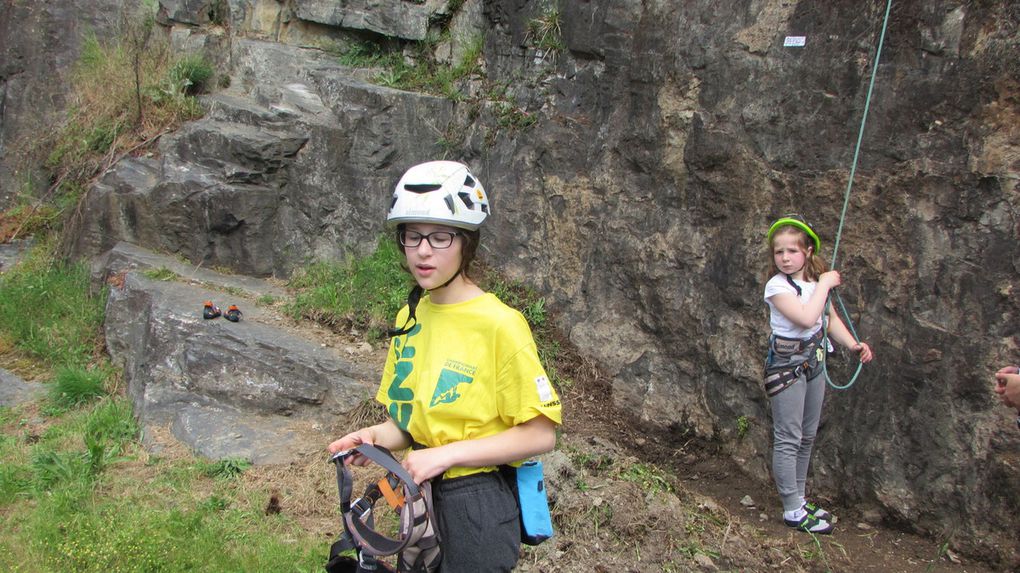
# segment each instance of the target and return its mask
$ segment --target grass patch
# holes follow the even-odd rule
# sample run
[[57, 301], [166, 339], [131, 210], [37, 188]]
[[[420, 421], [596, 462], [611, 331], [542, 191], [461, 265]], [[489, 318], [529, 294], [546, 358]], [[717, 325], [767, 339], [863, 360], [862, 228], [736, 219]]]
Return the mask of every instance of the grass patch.
[[277, 297], [269, 294], [265, 294], [258, 297], [255, 302], [257, 306], [261, 307], [268, 306], [274, 306], [278, 301]]
[[526, 42], [543, 51], [543, 59], [546, 54], [558, 52], [564, 49], [565, 45], [562, 38], [562, 24], [561, 15], [558, 5], [551, 1], [542, 6], [539, 15], [529, 21]]
[[371, 338], [382, 338], [399, 310], [406, 302], [406, 296], [412, 284], [410, 276], [401, 268], [402, 255], [390, 235], [379, 238], [376, 250], [369, 256], [361, 258], [352, 257], [340, 263], [326, 262], [313, 263], [296, 272], [290, 286], [298, 291], [293, 301], [285, 305], [285, 309], [295, 318], [308, 318], [333, 327], [348, 329], [352, 327], [367, 330]]
[[645, 491], [649, 493], [658, 493], [662, 492], [673, 493], [673, 487], [667, 478], [665, 473], [651, 465], [640, 463], [629, 466], [619, 474], [622, 479], [636, 483]]
[[93, 294], [89, 292], [89, 274], [85, 264], [67, 264], [51, 261], [43, 246], [35, 249], [23, 263], [0, 276], [0, 335], [17, 349], [55, 368], [66, 367], [86, 368], [102, 348], [100, 334], [106, 298], [106, 290]]
[[180, 275], [168, 268], [164, 267], [158, 267], [160, 268], [147, 269], [142, 272], [144, 276], [150, 279], [160, 281], [173, 281], [178, 279]]
[[467, 43], [458, 61], [452, 64], [439, 62], [434, 55], [438, 44], [450, 42], [449, 32], [431, 33], [425, 40], [400, 45], [396, 44], [388, 45], [368, 40], [353, 43], [339, 54], [340, 63], [347, 66], [363, 68], [379, 68], [378, 72], [372, 80], [380, 85], [404, 90], [423, 92], [458, 100], [464, 97], [458, 85], [463, 80], [473, 77], [480, 77], [482, 69], [481, 63], [484, 39], [480, 36], [473, 37]]
[[[93, 572], [176, 571], [218, 572], [223, 571], [320, 571], [330, 544], [320, 525], [309, 531], [297, 515], [307, 512], [299, 504], [300, 495], [291, 493], [294, 484], [316, 483], [311, 474], [322, 481], [309, 489], [333, 502], [301, 502], [334, 518], [336, 493], [329, 490], [331, 473], [318, 457], [304, 469], [294, 465], [258, 472], [245, 460], [205, 461], [169, 446], [163, 458], [149, 457], [137, 441], [139, 433], [129, 401], [123, 397], [104, 396], [50, 415], [40, 414], [40, 402], [0, 409], [0, 531], [0, 570], [27, 573], [59, 571]], [[285, 512], [269, 516], [263, 509], [270, 486], [286, 488]]]
[[[187, 457], [144, 464], [133, 461], [91, 472], [87, 457], [79, 452], [46, 450], [35, 455], [28, 464], [9, 465], [10, 452], [5, 452], [0, 474], [21, 479], [23, 494], [13, 498], [5, 496], [0, 504], [14, 503], [12, 508], [0, 512], [0, 526], [6, 533], [0, 541], [0, 570], [26, 572], [73, 571], [87, 572], [182, 571], [212, 572], [227, 571], [320, 571], [329, 545], [320, 534], [307, 533], [293, 516], [265, 514], [261, 508], [264, 490], [236, 480], [223, 480], [207, 477], [195, 459]], [[125, 442], [127, 449], [137, 448], [136, 442]], [[0, 487], [13, 480], [0, 481]]]
[[199, 466], [203, 474], [209, 477], [216, 478], [235, 478], [254, 465], [249, 460], [241, 458], [226, 458], [217, 461], [200, 463]]
[[106, 395], [104, 387], [106, 376], [104, 372], [76, 367], [65, 367], [58, 370], [51, 387], [51, 399], [56, 405], [69, 408], [81, 405]]

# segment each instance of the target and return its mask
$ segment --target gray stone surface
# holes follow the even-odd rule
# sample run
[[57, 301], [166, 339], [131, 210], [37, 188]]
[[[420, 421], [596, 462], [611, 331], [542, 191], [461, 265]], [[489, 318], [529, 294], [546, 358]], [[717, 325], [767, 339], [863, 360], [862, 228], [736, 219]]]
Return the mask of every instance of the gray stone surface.
[[[325, 427], [375, 393], [379, 372], [346, 359], [339, 350], [308, 339], [309, 334], [290, 327], [271, 311], [246, 302], [215, 287], [230, 288], [235, 282], [228, 278], [219, 280], [206, 271], [201, 284], [146, 279], [144, 268], [172, 268], [175, 261], [122, 245], [107, 257], [109, 269], [101, 272], [111, 284], [105, 328], [106, 339], [111, 358], [122, 367], [135, 412], [144, 427], [169, 427], [175, 436], [201, 453], [216, 457], [254, 456], [254, 462], [273, 463], [323, 445], [324, 434], [307, 431], [311, 427]], [[238, 302], [244, 314], [241, 322], [233, 323], [221, 318], [207, 320], [202, 317], [202, 304], [209, 299], [225, 310], [231, 301]], [[244, 279], [251, 294], [274, 292], [271, 285], [251, 286], [252, 279]]]
[[0, 274], [14, 267], [24, 256], [34, 242], [31, 238], [24, 240], [17, 240], [6, 243], [0, 243]]
[[387, 2], [380, 2], [376, 0], [349, 0], [341, 3], [329, 0], [293, 0], [293, 10], [297, 18], [332, 27], [364, 30], [387, 36], [410, 40], [424, 40], [428, 31], [430, 21], [446, 13], [447, 0], [426, 0], [422, 3], [409, 1]]
[[42, 395], [45, 391], [44, 385], [37, 383], [27, 382], [11, 372], [0, 368], [0, 407], [11, 407], [36, 398]]
[[224, 267], [255, 276], [286, 276], [307, 258], [338, 259], [351, 252], [366, 253], [375, 248], [382, 221], [396, 157], [427, 153], [452, 117], [453, 105], [448, 101], [367, 84], [343, 74], [343, 68], [312, 58], [306, 61], [307, 50], [258, 41], [238, 41], [237, 85], [252, 85], [249, 95], [234, 89], [208, 98], [209, 115], [161, 139], [159, 157], [123, 160], [93, 187], [85, 202], [85, 215], [75, 235], [74, 251], [81, 256], [96, 256], [123, 240], [164, 252], [179, 253], [197, 265]]

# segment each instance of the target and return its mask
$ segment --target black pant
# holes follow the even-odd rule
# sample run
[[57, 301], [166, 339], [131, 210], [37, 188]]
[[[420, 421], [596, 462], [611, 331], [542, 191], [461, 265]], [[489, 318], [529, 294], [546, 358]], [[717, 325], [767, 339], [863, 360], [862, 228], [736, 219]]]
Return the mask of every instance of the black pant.
[[439, 481], [433, 485], [433, 494], [441, 539], [442, 555], [440, 573], [469, 573], [511, 571], [515, 566], [519, 556], [520, 542], [519, 512], [516, 499], [510, 487], [500, 473], [496, 471]]

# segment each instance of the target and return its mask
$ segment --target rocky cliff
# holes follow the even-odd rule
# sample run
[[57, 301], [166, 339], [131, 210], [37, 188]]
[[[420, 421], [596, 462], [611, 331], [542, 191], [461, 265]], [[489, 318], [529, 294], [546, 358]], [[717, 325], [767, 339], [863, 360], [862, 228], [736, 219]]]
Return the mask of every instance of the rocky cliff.
[[[886, 3], [878, 2], [768, 0], [729, 2], [535, 2], [520, 0], [338, 3], [297, 0], [161, 1], [162, 20], [180, 48], [206, 50], [231, 77], [230, 88], [207, 97], [208, 116], [163, 139], [154, 157], [123, 161], [90, 191], [76, 251], [93, 257], [122, 240], [250, 274], [285, 276], [303, 260], [371, 249], [380, 230], [390, 186], [409, 164], [441, 156], [470, 163], [490, 192], [495, 216], [486, 229], [486, 260], [543, 292], [562, 329], [611, 376], [615, 404], [666, 443], [700, 439], [743, 461], [750, 477], [767, 482], [770, 421], [759, 379], [767, 324], [761, 299], [764, 231], [772, 218], [789, 211], [805, 214], [823, 234], [823, 252], [831, 256]], [[874, 345], [878, 358], [849, 390], [830, 392], [814, 467], [813, 488], [979, 554], [1006, 555], [1017, 548], [1015, 536], [998, 533], [1019, 510], [1018, 433], [991, 395], [991, 371], [1019, 359], [1015, 337], [1020, 298], [1013, 288], [1017, 276], [1018, 50], [1020, 8], [1009, 3], [906, 0], [893, 6], [839, 251], [844, 297], [860, 334]], [[434, 97], [370, 84], [370, 74], [343, 66], [321, 47], [364, 39], [401, 44], [421, 41], [435, 27], [483, 39], [483, 72], [462, 82], [463, 98]], [[558, 15], [560, 46], [544, 46], [535, 35], [550, 8]], [[435, 52], [454, 53], [457, 40], [436, 42]], [[804, 36], [804, 46], [783, 47], [787, 36]], [[739, 419], [750, 421], [747, 436], [740, 439]]]

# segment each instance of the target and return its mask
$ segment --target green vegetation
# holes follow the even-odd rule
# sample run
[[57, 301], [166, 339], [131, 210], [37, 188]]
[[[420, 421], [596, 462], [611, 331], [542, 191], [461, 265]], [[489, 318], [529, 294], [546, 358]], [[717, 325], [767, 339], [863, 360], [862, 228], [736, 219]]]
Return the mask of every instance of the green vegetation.
[[749, 419], [746, 415], [742, 415], [737, 418], [736, 424], [737, 428], [737, 435], [738, 439], [743, 439], [746, 435], [749, 429], [750, 425]]
[[58, 371], [51, 385], [51, 400], [58, 407], [70, 408], [84, 404], [107, 394], [104, 385], [106, 373], [100, 370], [90, 370], [78, 367], [64, 367]]
[[295, 299], [283, 307], [295, 318], [306, 318], [334, 327], [353, 327], [366, 329], [370, 337], [381, 338], [392, 323], [397, 312], [404, 305], [412, 283], [409, 275], [401, 269], [402, 258], [392, 237], [387, 235], [380, 238], [375, 252], [364, 258], [352, 257], [341, 263], [321, 262], [313, 263], [297, 271], [289, 284], [296, 290]]
[[212, 462], [200, 462], [199, 465], [203, 474], [209, 477], [220, 478], [232, 478], [241, 474], [253, 465], [249, 460], [241, 458], [227, 458]]
[[265, 294], [260, 296], [256, 299], [256, 305], [261, 307], [262, 306], [272, 306], [276, 304], [277, 300], [275, 296], [269, 294]]
[[437, 61], [434, 55], [438, 44], [450, 42], [449, 32], [431, 34], [424, 40], [403, 46], [396, 45], [388, 46], [367, 40], [353, 43], [339, 54], [340, 64], [353, 67], [381, 69], [373, 80], [378, 84], [398, 89], [423, 92], [458, 100], [464, 98], [457, 83], [480, 74], [483, 39], [479, 36], [470, 40], [458, 61], [452, 64], [445, 64]]
[[266, 488], [239, 481], [251, 462], [233, 458], [209, 463], [184, 454], [171, 459], [150, 458], [141, 447], [131, 405], [116, 384], [117, 375], [106, 363], [99, 333], [106, 293], [90, 294], [86, 267], [56, 263], [50, 243], [43, 243], [18, 265], [0, 276], [0, 364], [6, 366], [22, 356], [38, 365], [43, 377], [51, 377], [48, 395], [18, 408], [0, 408], [0, 531], [0, 570], [22, 572], [78, 571], [82, 572], [135, 571], [319, 571], [329, 545], [286, 515], [265, 515]]
[[[820, 561], [823, 566], [825, 571], [833, 571], [833, 566], [819, 536], [813, 533], [808, 533], [810, 540], [802, 544], [799, 549], [801, 557], [808, 561]], [[837, 549], [841, 553], [844, 558], [848, 557], [847, 551], [843, 545], [836, 541], [827, 538], [826, 546]]]
[[165, 267], [161, 267], [152, 269], [147, 269], [142, 272], [143, 275], [150, 279], [160, 281], [173, 281], [179, 278], [179, 274]]
[[501, 134], [512, 135], [529, 129], [537, 123], [538, 119], [537, 114], [527, 111], [525, 107], [521, 106], [511, 92], [511, 84], [491, 85], [486, 96], [487, 104], [495, 119], [496, 127], [488, 131], [486, 135], [486, 144], [491, 146]]
[[37, 249], [20, 265], [0, 276], [0, 337], [12, 348], [55, 369], [76, 367], [82, 369], [94, 362], [97, 351], [101, 349], [100, 332], [106, 297], [105, 292], [90, 294], [88, 283], [88, 270], [83, 264], [71, 265], [51, 262], [44, 245]]
[[[249, 491], [226, 471], [218, 477], [207, 477], [208, 465], [187, 458], [175, 460], [147, 459], [134, 439], [137, 432], [126, 400], [104, 398], [94, 405], [49, 421], [49, 428], [37, 439], [19, 431], [18, 411], [9, 412], [1, 426], [7, 439], [0, 444], [0, 526], [6, 533], [0, 541], [0, 570], [27, 572], [68, 571], [96, 572], [119, 571], [317, 571], [325, 561], [326, 543], [306, 533], [293, 520], [281, 515], [266, 516], [261, 508], [265, 490]], [[220, 468], [237, 467], [228, 463]]]
[[562, 38], [561, 17], [559, 8], [553, 1], [542, 6], [539, 16], [529, 21], [527, 41], [545, 53], [555, 53], [565, 48]]
[[606, 455], [598, 455], [570, 449], [569, 454], [574, 465], [585, 468], [589, 471], [597, 474], [609, 469], [613, 466], [613, 457]]
[[673, 488], [671, 484], [664, 473], [659, 469], [647, 464], [638, 463], [630, 466], [622, 471], [620, 475], [622, 479], [636, 483], [645, 491], [651, 493], [665, 492], [669, 493], [673, 492]]
[[[340, 62], [344, 65], [378, 70], [373, 79], [374, 83], [398, 89], [428, 93], [457, 101], [468, 101], [472, 120], [484, 109], [491, 113], [495, 121], [495, 127], [486, 131], [485, 143], [492, 146], [501, 134], [512, 135], [530, 128], [538, 122], [538, 115], [528, 110], [511, 92], [509, 84], [490, 84], [483, 93], [466, 94], [462, 91], [468, 79], [484, 80], [483, 57], [484, 37], [478, 36], [470, 39], [462, 48], [456, 62], [448, 63], [437, 60], [436, 55], [440, 47], [451, 44], [450, 31], [446, 31], [430, 34], [425, 40], [403, 44], [393, 43], [385, 44], [367, 40], [354, 42], [343, 48], [333, 45], [323, 49], [336, 53]], [[543, 57], [562, 48], [560, 11], [556, 5], [550, 4], [543, 7], [539, 16], [530, 21], [527, 41], [543, 51]], [[456, 125], [450, 125], [444, 130], [437, 129], [437, 146], [442, 149], [444, 157], [455, 153], [463, 143], [463, 129]]]

